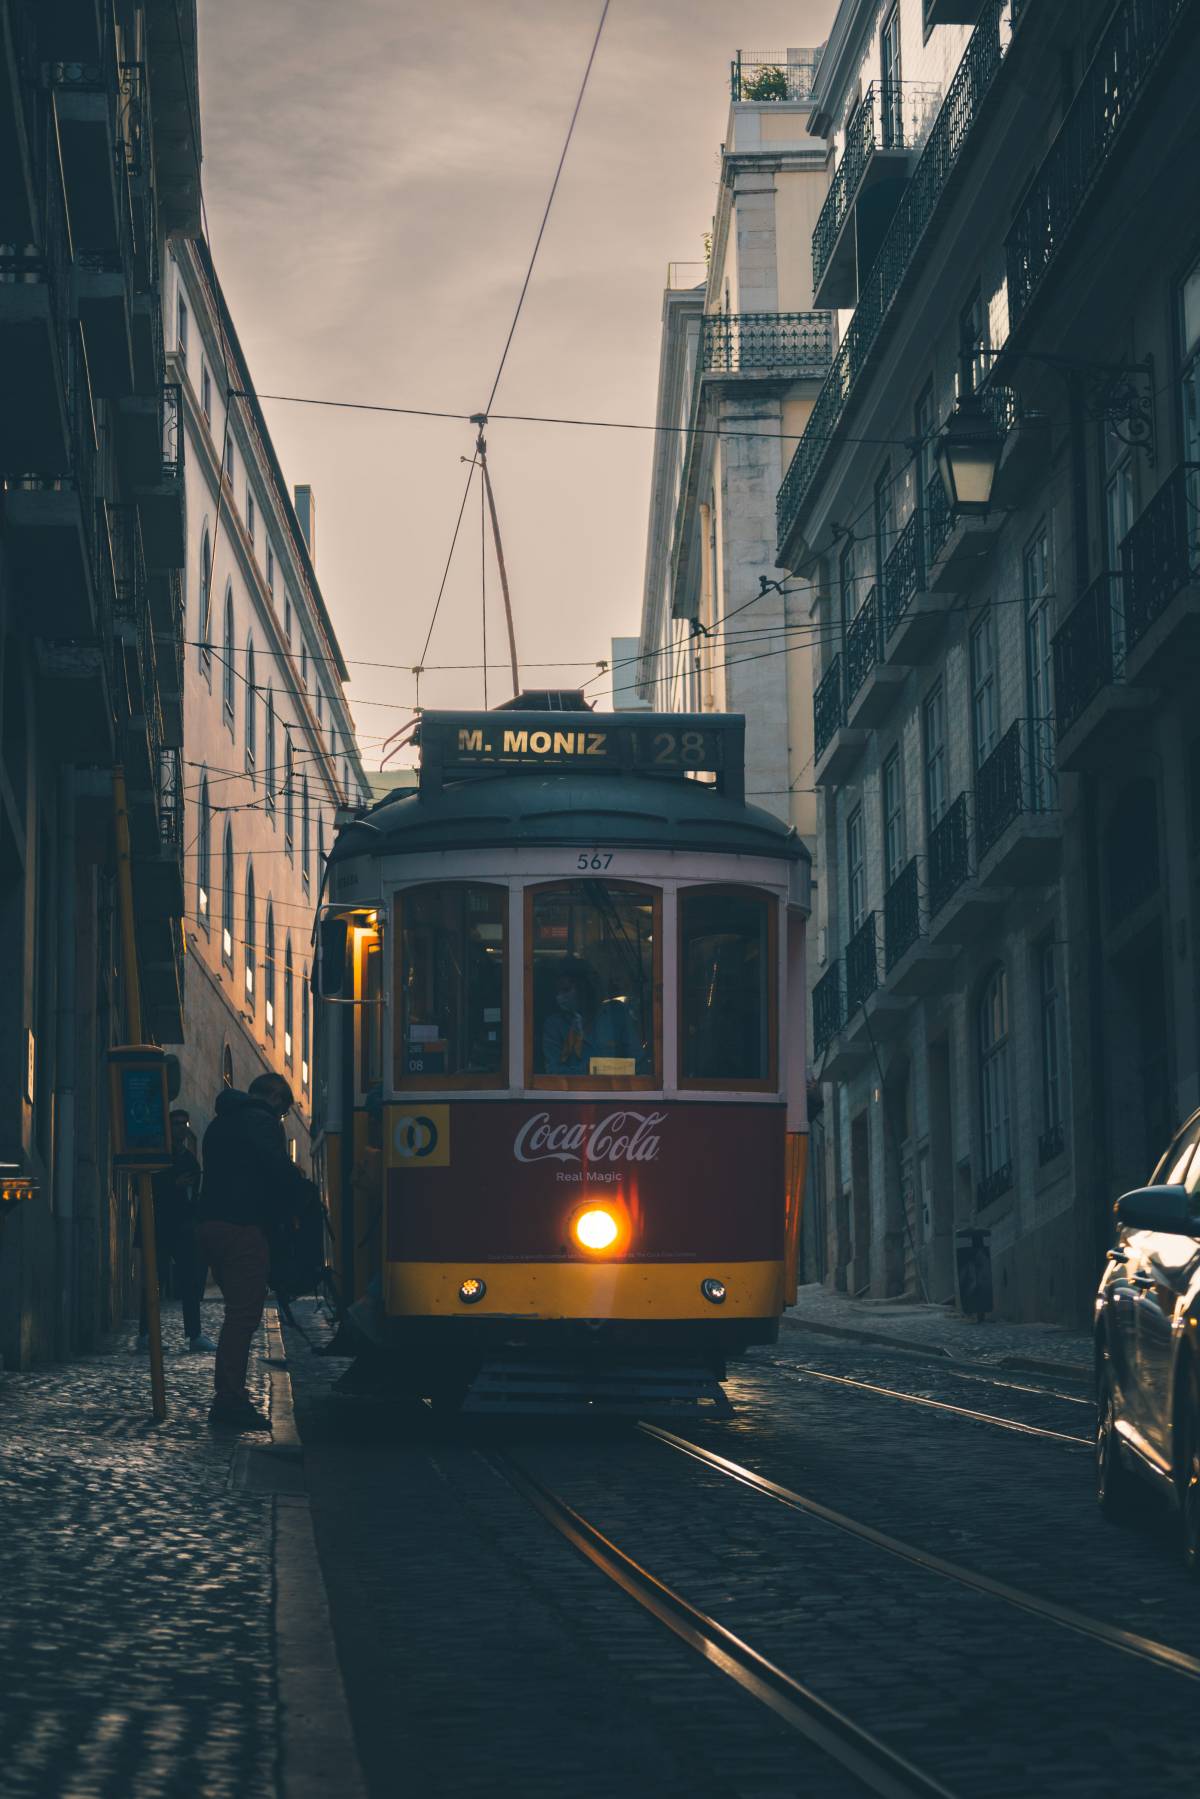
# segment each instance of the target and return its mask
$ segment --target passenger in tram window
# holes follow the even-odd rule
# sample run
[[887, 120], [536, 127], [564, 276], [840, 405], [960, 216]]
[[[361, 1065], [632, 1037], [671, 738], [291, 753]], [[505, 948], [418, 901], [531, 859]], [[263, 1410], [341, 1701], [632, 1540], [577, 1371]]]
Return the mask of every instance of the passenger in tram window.
[[590, 1046], [594, 1023], [593, 989], [590, 974], [582, 964], [564, 963], [555, 973], [553, 1005], [546, 1010], [541, 1033], [543, 1072], [550, 1075], [587, 1074], [591, 1055], [598, 1053]]

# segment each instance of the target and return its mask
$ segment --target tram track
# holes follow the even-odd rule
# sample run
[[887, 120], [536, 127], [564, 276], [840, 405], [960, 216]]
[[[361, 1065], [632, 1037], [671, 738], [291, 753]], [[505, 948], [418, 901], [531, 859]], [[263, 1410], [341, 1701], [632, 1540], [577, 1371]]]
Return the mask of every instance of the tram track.
[[803, 1376], [853, 1390], [912, 1404], [1019, 1434], [1062, 1443], [1073, 1447], [1091, 1450], [1093, 1446], [1092, 1438], [1055, 1430], [999, 1415], [860, 1379], [817, 1369], [809, 1365], [772, 1361], [762, 1364], [781, 1374]]

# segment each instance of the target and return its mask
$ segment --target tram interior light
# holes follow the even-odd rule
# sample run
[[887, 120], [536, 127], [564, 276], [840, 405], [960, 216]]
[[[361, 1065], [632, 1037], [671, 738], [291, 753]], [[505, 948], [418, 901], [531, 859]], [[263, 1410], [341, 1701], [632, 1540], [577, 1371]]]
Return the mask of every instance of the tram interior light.
[[619, 1235], [620, 1227], [617, 1217], [608, 1209], [597, 1206], [588, 1208], [577, 1216], [573, 1224], [573, 1230], [577, 1241], [583, 1248], [594, 1251], [601, 1251], [612, 1247]]
[[468, 1305], [477, 1303], [484, 1298], [486, 1291], [486, 1283], [478, 1277], [469, 1277], [460, 1284], [459, 1291], [460, 1302]]

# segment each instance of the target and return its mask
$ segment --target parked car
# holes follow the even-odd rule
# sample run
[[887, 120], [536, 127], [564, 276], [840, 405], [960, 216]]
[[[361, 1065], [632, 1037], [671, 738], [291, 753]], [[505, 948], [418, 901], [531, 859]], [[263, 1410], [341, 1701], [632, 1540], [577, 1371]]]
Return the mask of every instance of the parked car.
[[1177, 1133], [1146, 1186], [1125, 1194], [1116, 1202], [1117, 1242], [1109, 1250], [1095, 1305], [1097, 1396], [1096, 1468], [1098, 1503], [1113, 1520], [1129, 1519], [1145, 1505], [1154, 1489], [1181, 1517], [1185, 1559], [1190, 1572], [1200, 1576], [1200, 1110]]

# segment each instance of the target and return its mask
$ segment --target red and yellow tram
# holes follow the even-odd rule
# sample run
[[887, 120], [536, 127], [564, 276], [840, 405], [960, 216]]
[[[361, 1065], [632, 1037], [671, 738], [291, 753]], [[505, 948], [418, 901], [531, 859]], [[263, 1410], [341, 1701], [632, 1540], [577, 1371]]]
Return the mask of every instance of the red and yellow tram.
[[722, 1376], [727, 1356], [776, 1337], [780, 1312], [794, 1292], [805, 1159], [805, 925], [809, 910], [810, 858], [794, 830], [744, 800], [744, 721], [739, 717], [593, 713], [569, 696], [531, 696], [484, 714], [426, 712], [421, 722], [419, 787], [382, 802], [344, 827], [332, 850], [322, 916], [318, 990], [318, 1120], [339, 1285], [357, 1329], [376, 1344], [397, 1349], [404, 1378], [424, 1394], [514, 1392], [625, 1407]]

